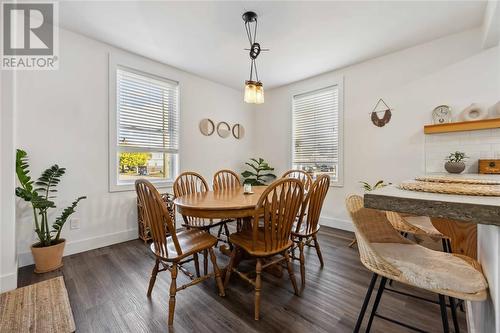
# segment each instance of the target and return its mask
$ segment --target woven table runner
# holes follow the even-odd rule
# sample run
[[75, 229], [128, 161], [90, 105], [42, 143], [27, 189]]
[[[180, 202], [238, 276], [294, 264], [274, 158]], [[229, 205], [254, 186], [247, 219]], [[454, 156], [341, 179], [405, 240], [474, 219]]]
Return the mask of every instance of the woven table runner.
[[483, 196], [500, 196], [500, 185], [487, 185], [481, 184], [459, 183], [453, 183], [449, 182], [445, 183], [435, 182], [413, 181], [404, 182], [399, 185], [399, 188], [406, 190], [418, 191], [435, 193], [464, 195]]
[[497, 180], [485, 179], [462, 178], [455, 177], [445, 176], [425, 176], [421, 177], [416, 177], [415, 180], [420, 181], [427, 182], [450, 183], [472, 184], [485, 185], [500, 185], [500, 180], [496, 181]]

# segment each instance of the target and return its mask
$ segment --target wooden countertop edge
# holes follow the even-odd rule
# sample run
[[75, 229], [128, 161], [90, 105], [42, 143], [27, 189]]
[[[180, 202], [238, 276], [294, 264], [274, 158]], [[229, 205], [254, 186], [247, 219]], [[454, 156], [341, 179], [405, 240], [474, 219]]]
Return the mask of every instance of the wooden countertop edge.
[[387, 210], [425, 216], [457, 220], [479, 224], [484, 224], [500, 226], [500, 207], [496, 206], [477, 204], [444, 201], [438, 200], [422, 199], [408, 198], [378, 194], [365, 193], [364, 198], [364, 207], [369, 208], [383, 210]]

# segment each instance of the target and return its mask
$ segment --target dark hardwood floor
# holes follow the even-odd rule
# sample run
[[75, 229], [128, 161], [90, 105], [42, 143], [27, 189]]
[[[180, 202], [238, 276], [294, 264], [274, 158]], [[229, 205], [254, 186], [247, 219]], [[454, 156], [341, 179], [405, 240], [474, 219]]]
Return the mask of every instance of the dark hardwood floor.
[[[292, 287], [286, 273], [281, 279], [264, 273], [261, 303], [261, 321], [253, 321], [253, 288], [234, 274], [226, 291], [226, 297], [222, 298], [217, 295], [214, 279], [178, 292], [173, 332], [352, 332], [360, 308], [371, 277], [370, 273], [360, 263], [357, 250], [347, 247], [353, 234], [348, 232], [324, 227], [320, 232], [319, 238], [326, 266], [321, 270], [313, 247], [306, 250], [307, 284], [301, 297], [294, 296]], [[170, 274], [165, 272], [159, 274], [151, 299], [146, 298], [147, 285], [154, 262], [152, 254], [142, 241], [136, 240], [65, 257], [63, 268], [58, 271], [39, 275], [33, 273], [33, 265], [21, 268], [19, 274], [19, 286], [24, 286], [60, 275], [64, 276], [78, 332], [167, 332], [168, 294]], [[431, 332], [442, 332], [439, 306], [412, 298], [385, 291], [379, 309], [379, 313]], [[406, 332], [404, 328], [375, 317], [371, 332]], [[436, 300], [436, 295], [394, 283], [394, 288]], [[229, 259], [217, 251], [219, 267], [224, 267]], [[458, 312], [462, 332], [466, 332], [465, 313]], [[299, 265], [296, 261], [294, 267], [298, 283], [300, 281]], [[187, 282], [188, 278], [179, 273], [178, 284]]]

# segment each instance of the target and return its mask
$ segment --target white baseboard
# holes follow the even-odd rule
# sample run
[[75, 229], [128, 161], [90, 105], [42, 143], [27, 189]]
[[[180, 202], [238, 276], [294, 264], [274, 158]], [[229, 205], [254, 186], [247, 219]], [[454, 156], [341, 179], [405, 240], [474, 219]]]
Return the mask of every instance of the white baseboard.
[[324, 216], [320, 217], [320, 225], [322, 225], [330, 227], [348, 231], [354, 232], [354, 227], [352, 221], [348, 220], [341, 219], [329, 217], [322, 217]]
[[0, 292], [2, 293], [8, 291], [13, 290], [17, 288], [17, 271], [13, 273], [7, 274], [0, 276]]
[[[127, 230], [114, 233], [111, 233], [90, 238], [75, 241], [67, 242], [64, 252], [64, 256], [70, 255], [106, 246], [127, 241], [138, 238], [137, 228]], [[19, 267], [30, 265], [34, 263], [31, 252], [19, 253], [18, 257]]]

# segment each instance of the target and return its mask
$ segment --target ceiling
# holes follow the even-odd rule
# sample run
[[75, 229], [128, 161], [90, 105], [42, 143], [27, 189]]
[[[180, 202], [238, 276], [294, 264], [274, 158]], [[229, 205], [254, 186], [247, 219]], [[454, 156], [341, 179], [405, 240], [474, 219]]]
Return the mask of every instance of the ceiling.
[[271, 51], [262, 53], [257, 60], [260, 78], [266, 88], [276, 87], [402, 49], [454, 33], [478, 26], [482, 23], [486, 2], [478, 1], [431, 1], [363, 2], [357, 1], [335, 2], [297, 2], [261, 1], [207, 2], [118, 1], [72, 1], [60, 3], [60, 25], [70, 30], [235, 88], [240, 88], [249, 74], [249, 60], [247, 50], [248, 46], [241, 14], [247, 10], [257, 11], [259, 18], [259, 27], [257, 37], [263, 48], [268, 47]]

